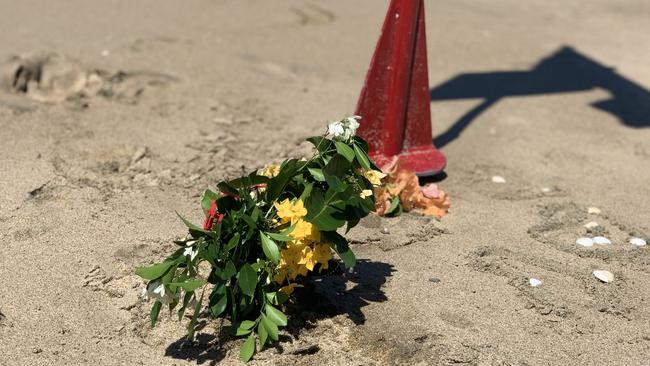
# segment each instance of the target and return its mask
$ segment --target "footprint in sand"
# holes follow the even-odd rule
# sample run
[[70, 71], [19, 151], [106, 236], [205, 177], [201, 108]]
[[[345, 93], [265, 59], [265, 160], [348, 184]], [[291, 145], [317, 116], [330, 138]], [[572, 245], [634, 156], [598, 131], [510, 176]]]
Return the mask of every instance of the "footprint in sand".
[[293, 8], [290, 10], [299, 17], [299, 24], [304, 26], [311, 25], [318, 25], [330, 23], [335, 21], [336, 17], [334, 13], [330, 11], [313, 4], [308, 4]]
[[74, 59], [55, 53], [49, 53], [26, 57], [20, 56], [13, 56], [1, 66], [2, 74], [0, 85], [4, 90], [14, 94], [25, 95], [31, 99], [41, 102], [50, 103], [60, 103], [66, 101], [78, 101], [101, 95], [106, 99], [132, 104], [136, 104], [144, 92], [148, 89], [167, 86], [179, 80], [174, 77], [166, 74], [150, 71], [118, 71], [114, 72], [92, 68]]

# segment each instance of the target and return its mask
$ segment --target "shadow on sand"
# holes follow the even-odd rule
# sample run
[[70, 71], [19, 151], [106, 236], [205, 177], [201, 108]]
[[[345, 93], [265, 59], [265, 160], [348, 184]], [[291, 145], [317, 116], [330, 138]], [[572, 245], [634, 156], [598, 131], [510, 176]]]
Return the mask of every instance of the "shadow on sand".
[[[289, 323], [286, 330], [297, 338], [301, 331], [315, 327], [317, 319], [323, 319], [345, 314], [356, 324], [361, 324], [365, 323], [365, 317], [361, 309], [373, 302], [382, 302], [388, 300], [381, 288], [394, 271], [393, 266], [389, 264], [360, 259], [351, 271], [346, 273], [341, 264], [335, 265], [325, 274], [311, 278], [305, 283], [305, 287], [296, 289], [295, 296], [295, 304], [288, 306]], [[203, 328], [210, 322], [219, 321], [209, 318], [203, 318], [197, 326], [197, 337], [191, 344], [183, 337], [169, 345], [166, 350], [165, 356], [194, 362], [201, 364], [208, 362], [212, 366], [225, 358], [226, 352], [224, 345], [233, 339], [222, 330], [218, 335], [200, 333], [199, 330]], [[314, 349], [308, 349], [301, 351], [305, 353], [318, 352], [318, 346]], [[281, 342], [273, 345], [281, 351]], [[289, 339], [281, 335], [280, 341]]]
[[596, 102], [592, 106], [615, 116], [626, 126], [638, 128], [650, 126], [650, 91], [617, 73], [614, 69], [609, 68], [569, 47], [563, 47], [548, 57], [544, 58], [532, 70], [516, 71], [473, 73], [461, 74], [430, 90], [430, 101], [466, 99], [483, 99], [481, 103], [466, 113], [451, 126], [448, 130], [434, 138], [434, 143], [439, 149], [454, 140], [482, 113], [503, 98], [514, 96], [529, 96], [554, 93], [579, 92], [599, 88], [611, 92], [612, 98]]

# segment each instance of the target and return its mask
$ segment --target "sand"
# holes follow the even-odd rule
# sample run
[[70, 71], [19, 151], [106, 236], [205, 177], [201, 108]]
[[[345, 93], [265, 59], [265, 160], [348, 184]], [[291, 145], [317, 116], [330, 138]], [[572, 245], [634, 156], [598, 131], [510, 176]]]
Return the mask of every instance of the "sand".
[[[282, 343], [258, 354], [250, 364], [309, 365], [315, 364], [642, 365], [650, 358], [650, 251], [628, 244], [629, 238], [650, 236], [650, 133], [649, 4], [644, 1], [584, 0], [554, 4], [544, 1], [491, 1], [447, 0], [426, 3], [433, 130], [449, 162], [441, 186], [452, 198], [452, 212], [441, 221], [410, 215], [392, 219], [369, 218], [349, 234], [360, 262], [352, 274], [320, 279], [295, 315]], [[219, 337], [220, 321], [205, 321], [194, 346], [183, 343], [184, 325], [166, 314], [154, 330], [146, 324], [151, 303], [138, 296], [145, 283], [133, 274], [134, 268], [162, 259], [185, 229], [173, 211], [200, 221], [199, 194], [220, 180], [306, 151], [303, 138], [323, 132], [325, 122], [352, 113], [387, 5], [385, 0], [291, 1], [188, 0], [181, 2], [74, 1], [0, 1], [0, 61], [4, 77], [0, 99], [0, 291], [0, 365], [132, 365], [237, 364], [239, 342]], [[574, 244], [577, 237], [606, 235], [614, 244], [587, 248]], [[599, 268], [615, 275], [613, 283], [600, 283], [591, 273]], [[590, 233], [582, 226], [591, 220], [600, 224]], [[542, 286], [531, 288], [528, 278], [542, 279]], [[591, 205], [602, 209], [600, 216], [586, 213]], [[43, 71], [40, 86], [33, 74]], [[507, 182], [492, 183], [497, 174]]]

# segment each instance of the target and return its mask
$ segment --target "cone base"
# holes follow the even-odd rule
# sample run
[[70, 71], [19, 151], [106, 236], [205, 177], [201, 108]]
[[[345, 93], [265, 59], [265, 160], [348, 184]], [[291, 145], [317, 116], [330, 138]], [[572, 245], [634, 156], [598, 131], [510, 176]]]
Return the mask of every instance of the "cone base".
[[[438, 150], [432, 146], [425, 146], [402, 151], [397, 157], [399, 157], [401, 167], [415, 173], [419, 176], [427, 176], [434, 175], [443, 171], [446, 166], [446, 157]], [[383, 167], [391, 163], [394, 157], [389, 157], [382, 154], [375, 154], [371, 153], [370, 156], [378, 167]]]

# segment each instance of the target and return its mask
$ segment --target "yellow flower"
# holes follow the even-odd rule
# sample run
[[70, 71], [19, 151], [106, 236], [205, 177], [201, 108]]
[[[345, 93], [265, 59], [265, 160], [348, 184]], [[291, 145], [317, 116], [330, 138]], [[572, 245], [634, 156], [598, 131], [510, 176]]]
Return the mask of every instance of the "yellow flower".
[[314, 257], [314, 252], [311, 247], [308, 246], [303, 249], [302, 253], [302, 257], [299, 262], [299, 264], [303, 264], [309, 271], [313, 271], [314, 267], [317, 263], [317, 262]]
[[329, 261], [333, 256], [331, 247], [327, 244], [316, 244], [313, 250], [313, 259], [317, 262], [321, 264], [321, 269], [327, 269]]
[[316, 242], [320, 240], [320, 233], [316, 227], [312, 224], [306, 221], [301, 218], [296, 220], [294, 226], [295, 224], [293, 231], [289, 235], [295, 239], [300, 240], [304, 239], [308, 239]]
[[302, 200], [298, 199], [294, 204], [292, 208], [292, 210], [294, 213], [294, 217], [297, 218], [301, 218], [307, 215], [307, 211]]
[[295, 288], [300, 288], [305, 286], [293, 283], [288, 284], [290, 285], [284, 286], [278, 291], [285, 293], [287, 295], [291, 295], [293, 292]]
[[267, 177], [272, 178], [278, 175], [280, 171], [280, 166], [275, 164], [270, 164], [263, 168], [259, 174]]
[[368, 189], [364, 190], [363, 189], [361, 193], [360, 191], [360, 196], [363, 200], [364, 199], [373, 195], [373, 194], [372, 190]]
[[381, 180], [387, 175], [383, 173], [383, 172], [375, 170], [365, 170], [363, 173], [364, 177], [369, 180], [371, 184], [375, 186], [380, 186], [381, 184]]
[[292, 206], [291, 202], [287, 199], [286, 199], [280, 203], [276, 202], [274, 205], [277, 211], [277, 215], [281, 218], [283, 222], [287, 222], [290, 221], [293, 216]]
[[299, 199], [296, 202], [292, 203], [287, 199], [286, 199], [279, 203], [277, 202], [273, 204], [277, 211], [277, 215], [281, 218], [282, 223], [293, 222], [303, 217], [307, 214], [307, 210], [304, 206], [303, 201]]

